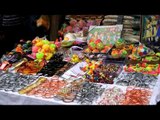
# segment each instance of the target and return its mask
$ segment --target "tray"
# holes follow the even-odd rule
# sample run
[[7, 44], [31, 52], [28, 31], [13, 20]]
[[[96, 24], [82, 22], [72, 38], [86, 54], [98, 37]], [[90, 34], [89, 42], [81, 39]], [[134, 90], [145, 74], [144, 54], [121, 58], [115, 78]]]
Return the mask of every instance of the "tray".
[[105, 62], [108, 63], [120, 63], [125, 64], [125, 63], [128, 58], [129, 57], [122, 58], [124, 57], [115, 58], [111, 56], [111, 54], [112, 50], [116, 48], [117, 47], [113, 46], [112, 49], [110, 49], [106, 56]]

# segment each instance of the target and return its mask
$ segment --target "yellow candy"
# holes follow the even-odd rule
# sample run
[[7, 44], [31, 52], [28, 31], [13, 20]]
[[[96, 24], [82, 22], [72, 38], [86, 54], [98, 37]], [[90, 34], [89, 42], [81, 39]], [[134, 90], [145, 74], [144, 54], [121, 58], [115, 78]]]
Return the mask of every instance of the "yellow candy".
[[95, 64], [95, 61], [92, 60], [91, 63], [94, 64]]
[[41, 41], [39, 42], [37, 42], [36, 45], [38, 47], [42, 47], [43, 46], [43, 42]]
[[69, 38], [67, 37], [65, 37], [64, 40], [69, 40]]
[[91, 61], [88, 59], [86, 59], [86, 62], [89, 63]]
[[74, 58], [75, 62], [79, 62], [79, 58], [75, 58], [75, 60]]
[[55, 48], [51, 48], [50, 46], [50, 52], [54, 52], [55, 50]]
[[40, 52], [45, 53], [45, 51], [46, 50], [42, 49], [37, 52]]
[[72, 57], [74, 58], [79, 57], [75, 54], [74, 53]]
[[73, 58], [71, 58], [71, 61], [74, 62], [76, 60]]
[[46, 44], [42, 46], [42, 49], [46, 50], [44, 51], [49, 51], [50, 50], [50, 46], [47, 44]]
[[47, 60], [52, 59], [50, 58], [54, 55], [51, 53], [46, 53], [45, 56], [46, 56], [45, 59]]

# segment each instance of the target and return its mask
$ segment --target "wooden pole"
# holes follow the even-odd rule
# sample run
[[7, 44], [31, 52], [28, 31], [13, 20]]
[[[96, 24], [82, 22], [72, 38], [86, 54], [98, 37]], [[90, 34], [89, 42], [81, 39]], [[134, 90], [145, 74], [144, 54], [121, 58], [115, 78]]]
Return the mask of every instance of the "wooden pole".
[[51, 15], [50, 18], [51, 25], [50, 23], [51, 27], [50, 25], [50, 40], [56, 40], [56, 39], [58, 36], [58, 31], [60, 28], [61, 23], [63, 19], [63, 16], [61, 15]]

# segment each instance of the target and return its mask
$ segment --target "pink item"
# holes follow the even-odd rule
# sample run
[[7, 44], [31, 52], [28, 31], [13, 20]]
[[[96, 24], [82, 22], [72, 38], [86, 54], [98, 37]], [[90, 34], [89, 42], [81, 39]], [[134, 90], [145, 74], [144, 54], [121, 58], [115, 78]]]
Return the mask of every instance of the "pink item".
[[34, 55], [29, 55], [31, 54], [27, 55], [28, 57], [32, 59], [36, 59], [36, 58], [32, 56]]
[[36, 59], [36, 53], [33, 53], [31, 54], [34, 59]]
[[35, 53], [37, 53], [39, 48], [37, 46], [33, 46], [32, 48], [32, 52]]
[[56, 39], [55, 44], [57, 48], [60, 48], [61, 46], [61, 42], [58, 41], [58, 39]]

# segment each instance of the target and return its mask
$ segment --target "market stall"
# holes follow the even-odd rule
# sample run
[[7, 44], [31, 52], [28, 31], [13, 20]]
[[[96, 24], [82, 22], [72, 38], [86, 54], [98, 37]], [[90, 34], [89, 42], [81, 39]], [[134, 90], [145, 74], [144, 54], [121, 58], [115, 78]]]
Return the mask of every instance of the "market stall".
[[[124, 38], [124, 34], [123, 23], [128, 24], [129, 19], [133, 19], [133, 16], [116, 16], [119, 19], [121, 18], [121, 24], [108, 25], [107, 21], [108, 17], [115, 17], [115, 16], [66, 16], [67, 21], [58, 32], [58, 38], [54, 41], [43, 38], [36, 37], [35, 39], [26, 41], [20, 40], [15, 49], [3, 55], [0, 61], [0, 104], [6, 105], [10, 104], [27, 105], [25, 104], [34, 105], [32, 104], [39, 105], [155, 105], [159, 102], [160, 90], [160, 53], [148, 47], [144, 44], [140, 42], [140, 35], [131, 39], [127, 37]], [[101, 26], [101, 22], [107, 24], [107, 26]], [[122, 18], [126, 18], [123, 21]]]

